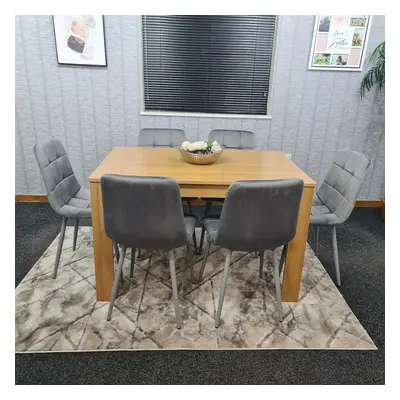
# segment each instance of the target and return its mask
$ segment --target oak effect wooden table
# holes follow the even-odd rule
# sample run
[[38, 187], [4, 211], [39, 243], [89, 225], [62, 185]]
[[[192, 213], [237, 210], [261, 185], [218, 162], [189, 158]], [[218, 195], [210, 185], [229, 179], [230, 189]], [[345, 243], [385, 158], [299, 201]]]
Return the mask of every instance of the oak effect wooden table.
[[101, 176], [105, 174], [114, 174], [144, 176], [161, 176], [174, 178], [179, 184], [182, 197], [215, 198], [224, 198], [231, 183], [240, 180], [266, 180], [292, 178], [301, 178], [304, 182], [304, 189], [300, 206], [296, 236], [288, 247], [287, 258], [284, 272], [282, 294], [282, 302], [297, 302], [298, 298], [305, 251], [307, 240], [310, 215], [315, 183], [312, 179], [281, 152], [277, 151], [249, 150], [225, 150], [217, 162], [210, 165], [195, 165], [189, 164], [182, 160], [177, 148], [115, 147], [89, 178], [91, 197], [93, 237], [97, 301], [106, 301], [110, 300], [113, 280], [113, 249], [111, 239], [107, 237], [104, 230], [102, 200], [100, 182]]

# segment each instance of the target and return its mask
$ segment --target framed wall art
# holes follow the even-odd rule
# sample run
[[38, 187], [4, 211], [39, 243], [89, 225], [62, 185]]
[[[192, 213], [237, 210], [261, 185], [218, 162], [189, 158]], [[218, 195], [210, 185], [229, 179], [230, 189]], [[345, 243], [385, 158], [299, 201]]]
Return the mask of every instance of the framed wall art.
[[368, 15], [317, 15], [316, 18], [309, 64], [309, 69], [326, 70], [344, 70], [361, 71], [364, 60], [365, 53], [372, 16]]
[[95, 66], [107, 66], [104, 26], [104, 19], [102, 15], [53, 15], [53, 21], [58, 64]]

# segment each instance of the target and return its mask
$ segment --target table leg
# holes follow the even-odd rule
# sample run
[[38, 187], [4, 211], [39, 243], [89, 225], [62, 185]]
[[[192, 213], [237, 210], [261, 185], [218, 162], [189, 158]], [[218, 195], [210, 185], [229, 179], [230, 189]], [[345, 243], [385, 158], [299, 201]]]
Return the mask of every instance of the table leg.
[[94, 182], [90, 183], [92, 218], [93, 241], [94, 253], [95, 270], [96, 284], [96, 293], [97, 301], [108, 301], [110, 300], [114, 276], [113, 263], [113, 251], [112, 240], [108, 238], [104, 230], [103, 209], [100, 183]]
[[284, 272], [282, 294], [282, 302], [296, 302], [298, 301], [301, 278], [307, 241], [312, 202], [314, 192], [314, 188], [304, 188], [300, 205], [297, 228], [295, 238], [289, 243]]

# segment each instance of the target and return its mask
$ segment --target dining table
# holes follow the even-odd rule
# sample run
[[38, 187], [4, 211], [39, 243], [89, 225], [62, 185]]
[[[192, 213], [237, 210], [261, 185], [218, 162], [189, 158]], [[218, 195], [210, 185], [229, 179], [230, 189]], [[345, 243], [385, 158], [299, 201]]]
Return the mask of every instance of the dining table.
[[282, 291], [282, 302], [298, 302], [299, 292], [308, 234], [313, 195], [316, 184], [307, 174], [281, 151], [259, 150], [225, 150], [217, 161], [211, 164], [205, 165], [190, 164], [182, 159], [177, 148], [129, 147], [114, 147], [89, 178], [91, 199], [93, 240], [96, 288], [96, 296], [98, 301], [110, 301], [114, 274], [113, 246], [111, 239], [106, 235], [104, 226], [101, 188], [100, 179], [103, 174], [113, 174], [137, 176], [145, 176], [168, 177], [175, 179], [179, 184], [181, 197], [190, 197], [202, 199], [211, 198], [225, 199], [230, 184], [236, 181], [245, 180], [272, 180], [294, 178], [303, 179], [304, 187], [300, 204], [296, 234], [294, 238], [288, 245], [287, 256], [283, 274]]

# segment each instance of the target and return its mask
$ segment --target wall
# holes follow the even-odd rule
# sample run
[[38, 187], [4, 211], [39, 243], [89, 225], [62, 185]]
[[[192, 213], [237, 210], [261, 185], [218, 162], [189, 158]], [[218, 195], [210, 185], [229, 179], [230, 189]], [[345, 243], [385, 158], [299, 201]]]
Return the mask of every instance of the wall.
[[[365, 180], [359, 199], [379, 199], [384, 193], [384, 98], [370, 94], [360, 102], [357, 95], [362, 72], [330, 71], [311, 71], [307, 70], [314, 24], [314, 16], [283, 16], [279, 18], [278, 34], [270, 102], [272, 120], [254, 119], [187, 117], [140, 116], [141, 92], [140, 16], [105, 16], [105, 27], [108, 68], [63, 66], [57, 64], [52, 21], [51, 16], [16, 16], [16, 193], [44, 193], [44, 187], [32, 151], [35, 142], [51, 135], [62, 140], [66, 147], [76, 174], [81, 183], [88, 187], [88, 177], [114, 146], [136, 145], [139, 129], [146, 127], [167, 127], [184, 129], [190, 139], [205, 139], [212, 128], [238, 128], [255, 131], [258, 148], [278, 150], [293, 154], [293, 160], [320, 184], [338, 149], [348, 147], [369, 154], [374, 161], [374, 168]], [[384, 39], [385, 16], [373, 16], [367, 55]]]

